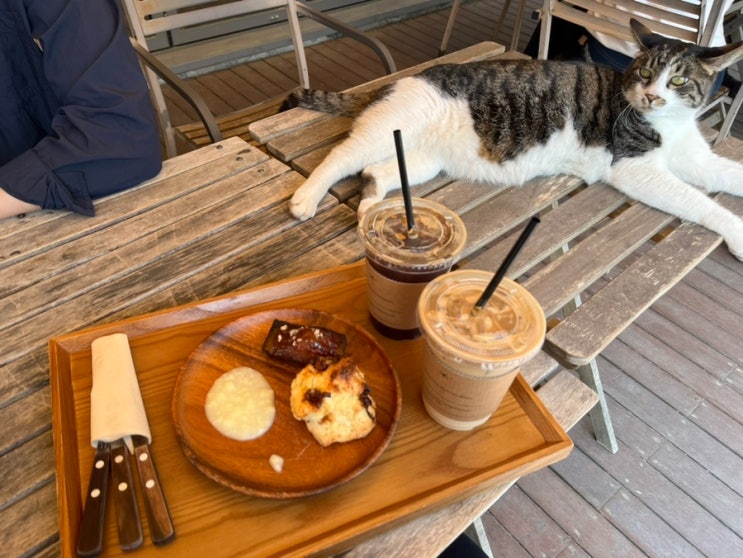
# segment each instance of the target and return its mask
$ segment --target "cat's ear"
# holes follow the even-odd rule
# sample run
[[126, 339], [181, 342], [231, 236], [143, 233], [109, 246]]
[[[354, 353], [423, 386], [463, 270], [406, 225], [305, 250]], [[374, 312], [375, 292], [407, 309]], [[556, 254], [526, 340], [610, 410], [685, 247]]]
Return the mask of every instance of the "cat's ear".
[[704, 48], [698, 58], [703, 65], [714, 72], [718, 72], [728, 67], [743, 58], [743, 42], [738, 42], [719, 47], [710, 47]]
[[645, 25], [636, 19], [630, 17], [630, 27], [635, 38], [639, 46], [647, 51], [655, 46], [664, 39], [663, 37], [654, 33]]

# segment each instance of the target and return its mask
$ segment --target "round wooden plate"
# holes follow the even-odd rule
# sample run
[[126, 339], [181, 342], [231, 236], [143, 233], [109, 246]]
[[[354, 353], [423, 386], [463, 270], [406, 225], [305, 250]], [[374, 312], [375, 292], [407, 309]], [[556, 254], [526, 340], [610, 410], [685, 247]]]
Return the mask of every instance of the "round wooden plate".
[[[172, 410], [176, 432], [185, 454], [198, 469], [216, 482], [242, 493], [269, 498], [290, 498], [318, 493], [342, 484], [357, 476], [376, 460], [388, 444], [396, 427], [401, 412], [401, 391], [398, 378], [387, 355], [374, 338], [355, 325], [329, 313], [302, 309], [282, 309], [253, 314], [230, 323], [207, 338], [189, 357], [179, 372], [173, 395]], [[304, 423], [293, 418], [289, 403], [291, 381], [302, 366], [274, 358], [263, 352], [262, 346], [274, 319], [300, 324], [325, 327], [347, 335], [347, 354], [353, 356], [366, 377], [377, 412], [377, 424], [366, 438], [323, 447], [311, 436]], [[208, 421], [204, 409], [207, 392], [220, 375], [238, 366], [248, 366], [260, 371], [271, 385], [275, 394], [276, 418], [269, 432], [254, 440], [241, 442], [222, 436]], [[284, 459], [283, 471], [278, 473], [269, 465], [269, 457], [275, 453]]]

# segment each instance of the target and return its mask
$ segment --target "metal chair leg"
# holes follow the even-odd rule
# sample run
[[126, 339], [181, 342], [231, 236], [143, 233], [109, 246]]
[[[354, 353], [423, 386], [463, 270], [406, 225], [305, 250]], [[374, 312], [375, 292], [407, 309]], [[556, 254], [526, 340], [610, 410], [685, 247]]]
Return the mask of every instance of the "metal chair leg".
[[461, 4], [461, 0], [454, 0], [444, 33], [440, 47], [439, 52], [439, 57], [445, 54], [453, 27], [456, 18]]
[[612, 453], [618, 452], [618, 446], [614, 432], [613, 427], [596, 361], [594, 360], [587, 365], [579, 366], [577, 370], [580, 379], [589, 387], [595, 391], [599, 398], [599, 402], [589, 412], [597, 441]]
[[478, 517], [465, 531], [465, 534], [478, 544], [485, 554], [490, 558], [494, 556], [487, 537], [486, 531], [482, 522], [482, 517]]

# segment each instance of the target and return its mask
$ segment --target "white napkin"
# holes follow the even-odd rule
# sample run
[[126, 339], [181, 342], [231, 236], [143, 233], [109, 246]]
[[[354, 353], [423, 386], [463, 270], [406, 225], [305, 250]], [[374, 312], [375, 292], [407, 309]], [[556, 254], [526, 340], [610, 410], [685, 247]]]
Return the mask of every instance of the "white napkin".
[[91, 445], [96, 448], [98, 442], [112, 442], [133, 435], [142, 435], [151, 443], [151, 434], [143, 404], [127, 336], [123, 332], [94, 339], [92, 343], [92, 366], [93, 384], [91, 392]]

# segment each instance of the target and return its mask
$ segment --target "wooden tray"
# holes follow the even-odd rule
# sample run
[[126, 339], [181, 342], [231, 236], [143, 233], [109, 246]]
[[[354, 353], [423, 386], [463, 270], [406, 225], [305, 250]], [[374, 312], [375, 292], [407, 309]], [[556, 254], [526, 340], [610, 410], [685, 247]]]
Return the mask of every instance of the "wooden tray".
[[[153, 437], [152, 448], [176, 529], [176, 540], [159, 549], [151, 543], [145, 519], [143, 525], [146, 541], [137, 554], [212, 555], [270, 556], [300, 556], [337, 553], [392, 526], [483, 490], [509, 481], [567, 457], [573, 444], [520, 375], [491, 421], [471, 432], [457, 432], [444, 429], [427, 416], [420, 399], [420, 365], [423, 341], [392, 341], [374, 333], [367, 316], [363, 262], [351, 265], [55, 338], [50, 341], [53, 422], [62, 555], [74, 557], [83, 499], [94, 454], [89, 441], [89, 396], [91, 385], [91, 340], [115, 332], [127, 332]], [[199, 472], [184, 455], [179, 446], [170, 413], [173, 385], [181, 365], [202, 341], [225, 324], [256, 311], [280, 307], [314, 308], [339, 315], [373, 333], [391, 358], [402, 383], [403, 408], [395, 436], [379, 459], [361, 475], [345, 484], [321, 494], [289, 500], [271, 500], [247, 496], [218, 485]], [[117, 543], [114, 509], [107, 509], [104, 555], [123, 554]]]

